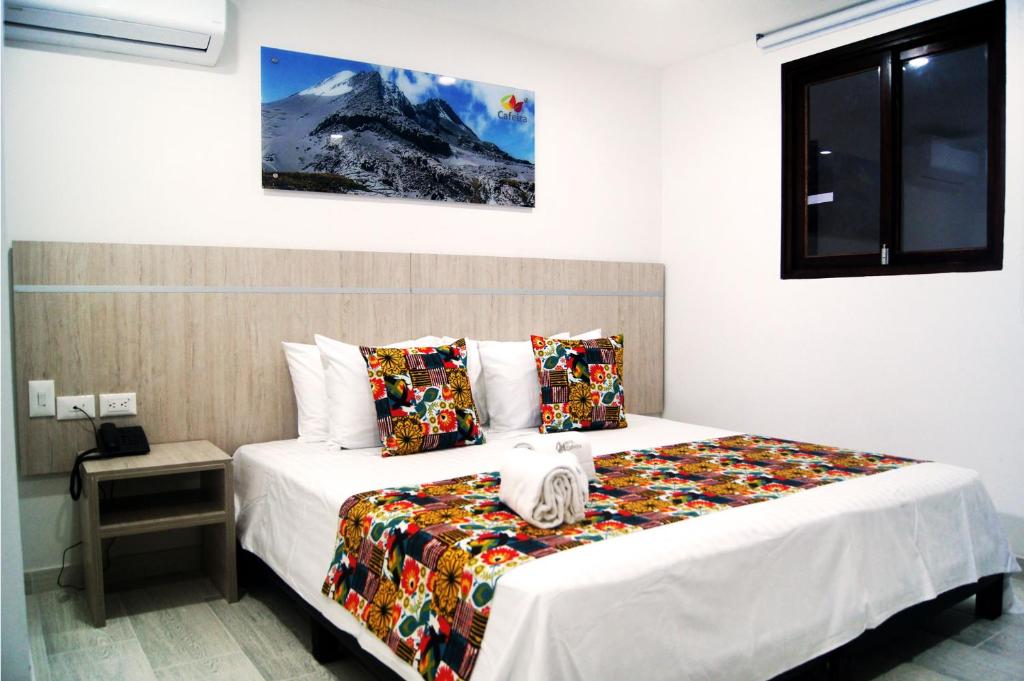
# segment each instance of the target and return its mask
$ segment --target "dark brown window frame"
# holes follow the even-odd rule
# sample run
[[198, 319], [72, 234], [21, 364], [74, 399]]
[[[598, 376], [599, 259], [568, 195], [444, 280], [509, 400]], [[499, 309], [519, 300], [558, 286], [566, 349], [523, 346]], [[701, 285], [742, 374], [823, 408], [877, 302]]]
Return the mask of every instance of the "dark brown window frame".
[[[783, 279], [819, 278], [1002, 270], [1003, 254], [1005, 142], [1005, 0], [998, 0], [782, 65], [782, 224], [781, 275]], [[901, 192], [900, 173], [900, 97], [902, 93], [900, 69], [891, 67], [902, 59], [980, 44], [987, 43], [989, 71], [988, 94], [988, 145], [987, 248], [967, 249], [904, 253], [900, 249]], [[881, 122], [881, 241], [890, 247], [889, 265], [881, 265], [880, 254], [805, 257], [806, 196], [805, 192], [807, 128], [806, 106], [807, 86], [811, 83], [853, 71], [873, 62], [881, 66], [880, 118]]]

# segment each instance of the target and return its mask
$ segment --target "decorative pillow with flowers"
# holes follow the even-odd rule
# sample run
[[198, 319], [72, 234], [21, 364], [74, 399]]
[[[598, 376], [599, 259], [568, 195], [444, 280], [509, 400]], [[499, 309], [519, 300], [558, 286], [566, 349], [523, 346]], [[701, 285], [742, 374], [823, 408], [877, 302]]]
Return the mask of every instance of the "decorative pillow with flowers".
[[382, 456], [405, 455], [460, 446], [482, 444], [484, 439], [479, 423], [466, 368], [466, 344], [463, 338], [449, 344], [436, 347], [381, 348], [361, 347], [360, 351], [365, 359], [375, 406], [378, 431], [383, 445]]
[[540, 385], [541, 419], [540, 432], [547, 433], [575, 430], [589, 430], [623, 428], [627, 426], [622, 380], [623, 374], [623, 335], [589, 340], [548, 338], [539, 336], [531, 336]]

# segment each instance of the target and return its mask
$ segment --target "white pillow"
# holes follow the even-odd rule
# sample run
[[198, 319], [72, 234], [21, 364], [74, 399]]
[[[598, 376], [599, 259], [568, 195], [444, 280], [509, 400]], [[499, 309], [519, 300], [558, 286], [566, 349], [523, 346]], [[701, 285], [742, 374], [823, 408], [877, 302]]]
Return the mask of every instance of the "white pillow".
[[327, 413], [327, 401], [325, 385], [325, 375], [320, 353], [316, 345], [288, 342], [282, 342], [296, 399], [298, 440], [302, 442], [322, 442], [328, 440], [329, 432]]
[[[479, 350], [483, 371], [483, 390], [486, 394], [491, 431], [500, 432], [540, 426], [540, 387], [531, 341], [483, 341], [479, 342]], [[600, 328], [573, 336], [563, 331], [550, 337], [558, 338], [594, 339], [603, 336]]]
[[[378, 430], [374, 402], [367, 373], [367, 366], [358, 346], [339, 341], [316, 334], [315, 339], [322, 361], [326, 379], [327, 413], [329, 435], [328, 444], [345, 449], [355, 449], [381, 446], [381, 441]], [[444, 343], [440, 337], [427, 336], [418, 339], [392, 344], [386, 347], [400, 347], [437, 346]]]

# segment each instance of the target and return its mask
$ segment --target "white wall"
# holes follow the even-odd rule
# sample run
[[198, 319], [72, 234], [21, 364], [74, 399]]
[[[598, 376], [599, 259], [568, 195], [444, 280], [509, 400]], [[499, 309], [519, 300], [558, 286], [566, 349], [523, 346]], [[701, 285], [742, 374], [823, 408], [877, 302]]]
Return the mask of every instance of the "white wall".
[[0, 661], [4, 680], [19, 681], [31, 678], [29, 644], [26, 615], [24, 568], [19, 508], [19, 496], [16, 461], [13, 385], [9, 327], [10, 320], [7, 252], [10, 244], [5, 230], [2, 239], [4, 257], [0, 269], [2, 296], [0, 301], [2, 325], [0, 388], [2, 395], [0, 421], [0, 507], [2, 547], [0, 551], [0, 583], [2, 587], [0, 615], [2, 654]]
[[[659, 74], [652, 70], [547, 47], [352, 2], [247, 0], [230, 5], [228, 42], [220, 66], [210, 69], [90, 53], [5, 46], [4, 113], [7, 223], [11, 239], [165, 243], [364, 250], [413, 251], [645, 261], [658, 260], [661, 200]], [[261, 188], [259, 46], [264, 45], [376, 62], [533, 89], [537, 93], [537, 208], [530, 210], [266, 191]], [[26, 569], [56, 566], [76, 527], [63, 476], [22, 480], [21, 487]], [[572, 228], [573, 239], [558, 238], [559, 230]]]
[[663, 76], [663, 251], [667, 269], [666, 416], [738, 430], [837, 444], [959, 464], [979, 471], [997, 506], [1018, 556], [1024, 554], [1024, 192], [1024, 2], [1008, 1], [1006, 214], [1004, 270], [997, 272], [787, 281], [780, 280], [780, 63], [976, 4], [959, 0], [942, 0], [776, 52], [761, 52], [751, 41], [669, 68]]
[[[539, 46], [353, 2], [245, 0], [231, 5], [228, 43], [220, 65], [212, 69], [99, 55], [7, 47], [8, 139], [8, 216], [13, 238], [61, 239], [395, 251], [412, 250], [633, 260], [656, 258], [660, 219], [659, 80], [657, 72]], [[536, 90], [537, 208], [531, 210], [265, 191], [261, 188], [259, 47], [263, 45], [377, 62]], [[587, 229], [587, 237], [545, 243], [559, 228]]]
[[[14, 431], [14, 407], [10, 342], [10, 298], [7, 255], [9, 240], [3, 216], [5, 207], [0, 189], [0, 312], [0, 408], [0, 514], [2, 545], [0, 549], [0, 604], [0, 639], [1, 643], [0, 664], [5, 680], [22, 681], [32, 677], [26, 617], [22, 551], [16, 471], [16, 455]], [[0, 56], [0, 84], [3, 80], [3, 60]], [[0, 164], [0, 187], [2, 187], [2, 164]], [[0, 95], [0, 111], [2, 111], [2, 95]], [[0, 19], [4, 10], [0, 6]], [[0, 149], [3, 138], [0, 133]]]

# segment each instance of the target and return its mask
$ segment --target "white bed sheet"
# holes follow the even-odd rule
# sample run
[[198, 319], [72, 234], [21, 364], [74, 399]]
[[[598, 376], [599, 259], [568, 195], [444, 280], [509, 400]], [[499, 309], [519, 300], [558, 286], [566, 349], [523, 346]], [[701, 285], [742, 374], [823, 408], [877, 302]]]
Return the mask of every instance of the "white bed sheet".
[[[937, 463], [926, 463], [808, 490], [776, 500], [721, 512], [576, 548], [519, 566], [500, 579], [472, 681], [563, 681], [629, 678], [660, 679], [767, 679], [845, 643], [900, 610], [988, 574], [1019, 570], [987, 494], [974, 471]], [[338, 508], [350, 494], [390, 486], [428, 482], [497, 468], [498, 457], [510, 440], [536, 432], [532, 430], [492, 435], [486, 445], [412, 456], [381, 458], [376, 450], [330, 451], [323, 444], [283, 441], [241, 446], [234, 456], [237, 524], [241, 545], [261, 558], [302, 597], [402, 677], [414, 681], [421, 677], [320, 589], [335, 548]], [[724, 436], [730, 432], [631, 414], [628, 429], [588, 433], [597, 454]]]

